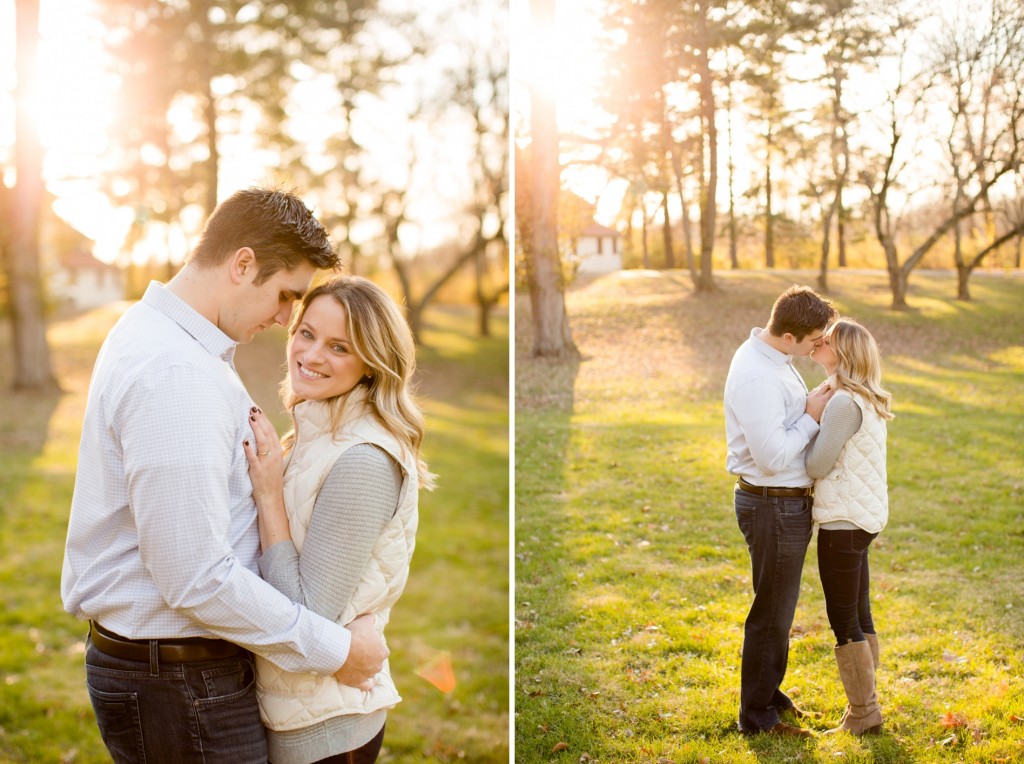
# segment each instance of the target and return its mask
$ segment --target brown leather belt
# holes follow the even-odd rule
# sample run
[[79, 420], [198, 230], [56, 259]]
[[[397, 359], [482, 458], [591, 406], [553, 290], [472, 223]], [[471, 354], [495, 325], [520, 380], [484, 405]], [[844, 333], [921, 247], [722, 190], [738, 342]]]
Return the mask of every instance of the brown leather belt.
[[151, 644], [156, 643], [160, 663], [182, 663], [226, 659], [242, 653], [244, 648], [221, 639], [194, 638], [149, 640], [129, 640], [105, 629], [97, 623], [90, 621], [90, 637], [93, 645], [104, 654], [114, 657], [141, 662], [149, 662], [151, 657]]
[[753, 485], [740, 477], [737, 483], [738, 487], [747, 492], [765, 497], [806, 497], [813, 496], [814, 492], [814, 486], [802, 487], [765, 487]]

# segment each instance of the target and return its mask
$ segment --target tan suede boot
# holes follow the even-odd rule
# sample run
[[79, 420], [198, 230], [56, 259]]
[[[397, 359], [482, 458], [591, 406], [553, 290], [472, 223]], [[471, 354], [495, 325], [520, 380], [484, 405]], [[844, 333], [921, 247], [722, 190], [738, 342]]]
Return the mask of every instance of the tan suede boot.
[[869, 633], [864, 633], [865, 638], [870, 646], [874, 667], [876, 672], [880, 665], [880, 649], [877, 634]]
[[839, 727], [829, 730], [827, 734], [844, 729], [855, 735], [874, 734], [881, 730], [882, 716], [877, 700], [875, 685], [874, 661], [870, 644], [866, 641], [849, 643], [834, 649], [840, 676], [848, 701], [848, 706]]

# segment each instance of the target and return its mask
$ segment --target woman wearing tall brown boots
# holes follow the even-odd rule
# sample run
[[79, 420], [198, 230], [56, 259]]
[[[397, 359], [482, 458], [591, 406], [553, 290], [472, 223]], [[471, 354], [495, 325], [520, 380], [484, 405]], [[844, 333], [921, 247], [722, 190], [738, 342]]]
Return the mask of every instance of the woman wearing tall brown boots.
[[846, 730], [855, 735], [878, 733], [882, 728], [882, 715], [876, 692], [876, 673], [879, 663], [879, 645], [870, 607], [868, 548], [888, 519], [886, 463], [886, 422], [894, 418], [890, 410], [891, 395], [881, 387], [880, 352], [871, 334], [857, 322], [843, 318], [834, 323], [826, 333], [824, 344], [810, 355], [829, 373], [828, 383], [835, 392], [822, 414], [821, 429], [805, 458], [808, 475], [816, 479], [813, 512], [818, 528], [818, 563], [830, 625], [836, 636], [835, 658], [849, 704], [838, 726], [829, 732]]

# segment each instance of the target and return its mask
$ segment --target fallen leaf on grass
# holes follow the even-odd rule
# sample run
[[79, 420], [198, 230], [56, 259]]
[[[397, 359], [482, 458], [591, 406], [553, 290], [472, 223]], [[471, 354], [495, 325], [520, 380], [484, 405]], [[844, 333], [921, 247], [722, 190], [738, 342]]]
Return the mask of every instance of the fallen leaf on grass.
[[1019, 716], [1015, 714], [1009, 714], [1009, 720], [1013, 722], [1020, 723], [1024, 723], [1024, 717]]
[[965, 714], [959, 713], [948, 712], [942, 716], [941, 722], [942, 726], [948, 729], [958, 728], [966, 725], [967, 721]]
[[592, 758], [590, 754], [585, 752], [581, 755], [579, 760], [580, 764], [584, 764], [587, 762], [591, 762]]
[[952, 735], [945, 739], [938, 741], [937, 744], [940, 747], [944, 747], [956, 741], [956, 736]]
[[447, 651], [432, 651], [433, 653], [428, 660], [415, 669], [414, 673], [434, 686], [443, 693], [450, 693], [456, 688], [456, 680], [453, 669], [451, 654]]
[[556, 743], [551, 750], [552, 753], [563, 751], [568, 749], [567, 743], [561, 741]]

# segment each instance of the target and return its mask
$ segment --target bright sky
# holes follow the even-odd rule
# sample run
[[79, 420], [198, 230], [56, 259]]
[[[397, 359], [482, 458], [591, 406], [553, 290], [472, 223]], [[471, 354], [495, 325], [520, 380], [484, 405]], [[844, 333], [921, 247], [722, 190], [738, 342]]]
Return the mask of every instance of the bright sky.
[[[44, 174], [50, 180], [59, 175], [79, 178], [50, 186], [50, 191], [59, 195], [58, 212], [82, 232], [97, 242], [97, 255], [112, 260], [131, 220], [131, 213], [114, 210], [90, 178], [100, 169], [96, 158], [106, 147], [106, 132], [112, 109], [115, 82], [101, 69], [101, 53], [97, 25], [85, 13], [87, 6], [82, 2], [53, 3], [44, 1], [41, 5], [39, 58], [44, 64], [39, 67], [31, 106], [44, 148], [47, 152]], [[8, 156], [14, 135], [14, 106], [13, 102], [15, 17], [13, 0], [1, 0], [0, 5], [0, 149]]]
[[[114, 208], [98, 186], [118, 84], [117, 78], [104, 70], [105, 54], [101, 41], [102, 27], [89, 14], [94, 0], [41, 0], [41, 39], [33, 109], [46, 154], [44, 173], [50, 192], [57, 196], [55, 211], [96, 243], [95, 256], [110, 261], [116, 258], [134, 217], [133, 210]], [[377, 175], [391, 184], [410, 184], [414, 219], [429, 222], [403, 230], [403, 242], [411, 252], [436, 245], [458, 233], [453, 213], [465, 201], [472, 180], [466, 172], [453, 172], [451, 168], [469, 167], [469, 148], [463, 130], [472, 127], [449, 122], [439, 135], [437, 125], [418, 124], [412, 127], [388, 105], [404, 108], [410, 94], [396, 87], [388, 95], [387, 103], [363, 110], [360, 131], [368, 146], [377, 150]], [[259, 116], [252, 110], [241, 115], [239, 133], [221, 135], [220, 198], [243, 186], [275, 181], [275, 157], [258, 148], [256, 133]], [[331, 133], [329, 109], [338, 100], [329, 82], [311, 75], [294, 89], [292, 96], [297, 106], [290, 124], [298, 139], [314, 154]], [[9, 160], [14, 134], [14, 0], [0, 0], [0, 159]], [[160, 262], [170, 246], [179, 260], [189, 247], [185, 231], [154, 228], [135, 254], [137, 260], [151, 255]], [[182, 136], [199, 129], [192, 120], [190, 104], [179, 103], [170, 118]], [[438, 84], [437, 70], [421, 66], [415, 86], [421, 92]], [[411, 129], [418, 144], [416, 177], [406, 177]], [[471, 14], [448, 24], [445, 34], [466, 36], [466, 25], [478, 23]], [[444, 1], [419, 12], [421, 17], [444, 13], [453, 5]], [[408, 7], [408, 0], [384, 0], [389, 6]], [[201, 227], [201, 217], [193, 215], [192, 227]], [[213, 84], [230, 87], [229, 78]]]

